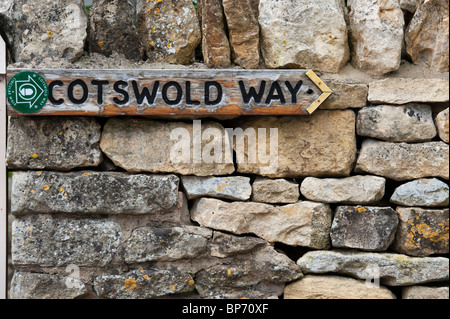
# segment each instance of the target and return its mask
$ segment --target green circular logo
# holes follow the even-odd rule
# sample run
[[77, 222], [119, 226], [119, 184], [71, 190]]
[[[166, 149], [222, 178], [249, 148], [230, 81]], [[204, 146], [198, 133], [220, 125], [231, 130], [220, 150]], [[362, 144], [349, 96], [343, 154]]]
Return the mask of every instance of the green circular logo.
[[24, 71], [14, 75], [8, 82], [6, 92], [7, 98], [11, 106], [16, 110], [23, 113], [34, 113], [41, 109], [47, 102], [49, 95], [49, 91], [48, 86], [44, 78], [39, 74], [29, 71]]

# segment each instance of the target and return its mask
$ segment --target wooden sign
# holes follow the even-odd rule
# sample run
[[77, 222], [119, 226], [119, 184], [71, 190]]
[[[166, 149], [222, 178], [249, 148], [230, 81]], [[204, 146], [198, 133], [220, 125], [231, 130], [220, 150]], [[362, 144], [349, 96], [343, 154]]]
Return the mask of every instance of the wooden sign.
[[8, 69], [8, 84], [7, 88], [8, 106], [8, 115], [79, 115], [102, 116], [129, 115], [307, 115], [313, 113], [332, 92], [317, 76], [313, 71], [301, 70], [222, 70], [200, 69], [125, 70], [49, 69]]

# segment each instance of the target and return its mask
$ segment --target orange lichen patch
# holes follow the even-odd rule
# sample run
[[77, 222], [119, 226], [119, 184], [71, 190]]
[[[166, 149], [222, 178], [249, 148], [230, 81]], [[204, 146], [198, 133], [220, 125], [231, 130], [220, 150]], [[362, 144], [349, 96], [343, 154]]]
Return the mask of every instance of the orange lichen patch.
[[148, 279], [150, 277], [147, 275], [143, 275], [143, 276], [144, 279]]
[[30, 225], [28, 228], [28, 231], [31, 231], [32, 229], [32, 227]]
[[86, 172], [81, 175], [84, 177], [88, 176], [91, 174], [88, 172]]
[[176, 290], [176, 289], [175, 285], [171, 285], [170, 287], [169, 285], [169, 289], [170, 289], [175, 292]]
[[34, 153], [33, 155], [32, 153], [32, 157], [36, 159], [37, 157], [38, 159], [38, 154]]
[[43, 189], [46, 191], [48, 191], [50, 188], [50, 186], [48, 185], [44, 185]]
[[127, 279], [126, 278], [124, 286], [127, 291], [129, 291], [135, 289], [137, 285], [135, 279], [131, 278]]
[[232, 272], [231, 269], [227, 269], [227, 275], [230, 276]]
[[160, 15], [160, 9], [159, 8], [155, 8], [154, 16], [155, 15]]
[[36, 174], [42, 174], [42, 171], [36, 171]]
[[192, 279], [188, 281], [188, 285], [190, 286], [194, 285], [195, 281], [194, 283], [194, 279], [193, 281]]
[[148, 16], [151, 12], [151, 9], [149, 9], [146, 13]]
[[49, 36], [51, 38], [53, 36], [53, 32], [49, 30], [50, 31], [47, 31], [48, 38]]
[[98, 40], [97, 44], [99, 47], [103, 47], [104, 43], [105, 42], [99, 41]]
[[227, 183], [225, 182], [226, 183], [219, 184], [217, 187], [217, 191], [221, 191], [226, 185], [227, 187]]
[[443, 221], [440, 223], [438, 225], [440, 229], [434, 229], [429, 225], [425, 223], [419, 223], [415, 224], [413, 220], [408, 220], [408, 224], [410, 225], [406, 240], [406, 245], [407, 249], [418, 248], [420, 247], [420, 239], [427, 239], [434, 243], [438, 243], [440, 242], [445, 245], [448, 245], [449, 239], [449, 227], [448, 222]]
[[59, 189], [59, 192], [63, 192], [64, 190], [61, 186]]
[[359, 213], [367, 211], [367, 209], [363, 207], [359, 207], [358, 210]]

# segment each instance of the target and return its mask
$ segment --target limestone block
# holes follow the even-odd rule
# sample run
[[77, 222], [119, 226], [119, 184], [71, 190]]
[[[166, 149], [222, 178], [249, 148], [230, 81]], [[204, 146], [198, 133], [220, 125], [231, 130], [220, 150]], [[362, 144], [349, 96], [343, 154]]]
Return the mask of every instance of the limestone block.
[[233, 200], [246, 200], [250, 198], [252, 192], [252, 188], [250, 184], [250, 178], [242, 176], [214, 177], [181, 176], [181, 181], [188, 199], [192, 199], [200, 197], [211, 197], [228, 199]]
[[291, 181], [283, 179], [273, 179], [263, 178], [257, 177], [252, 186], [253, 193], [252, 194], [252, 201], [267, 203], [294, 203], [298, 201], [300, 196], [299, 189], [299, 185], [295, 181]]
[[392, 203], [404, 206], [413, 206], [436, 207], [444, 207], [449, 205], [449, 186], [445, 183], [435, 178], [428, 179], [419, 179], [403, 184], [396, 188], [390, 200]]

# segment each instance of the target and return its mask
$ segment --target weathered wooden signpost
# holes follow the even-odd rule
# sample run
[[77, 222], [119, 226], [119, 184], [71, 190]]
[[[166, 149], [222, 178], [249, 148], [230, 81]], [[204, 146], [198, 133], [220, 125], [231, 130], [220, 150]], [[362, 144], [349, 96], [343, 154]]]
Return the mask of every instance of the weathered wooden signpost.
[[0, 203], [1, 221], [1, 297], [6, 298], [6, 278], [7, 260], [6, 256], [7, 224], [7, 182], [5, 156], [6, 147], [7, 115], [14, 116], [28, 115], [47, 116], [55, 115], [74, 116], [163, 115], [167, 116], [178, 115], [311, 115], [332, 92], [312, 70], [189, 70], [106, 70], [10, 69], [6, 72], [4, 43], [0, 41], [0, 127], [1, 131], [0, 148], [2, 150], [0, 175], [1, 197]]

